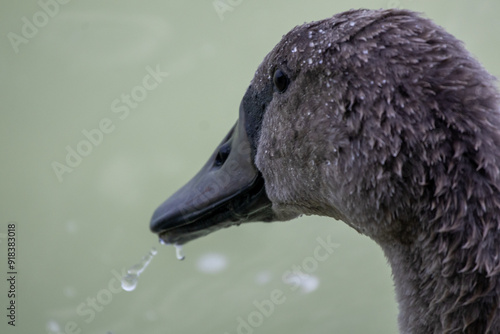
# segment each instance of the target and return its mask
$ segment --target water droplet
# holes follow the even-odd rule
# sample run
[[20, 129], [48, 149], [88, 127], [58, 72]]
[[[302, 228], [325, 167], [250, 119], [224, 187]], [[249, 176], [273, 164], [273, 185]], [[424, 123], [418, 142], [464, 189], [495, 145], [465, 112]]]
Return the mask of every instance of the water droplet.
[[351, 27], [356, 25], [356, 22], [350, 22], [349, 24]]
[[363, 50], [362, 53], [366, 55], [367, 53], [368, 55], [368, 50]]
[[61, 329], [59, 323], [58, 323], [54, 320], [49, 320], [46, 325], [46, 329], [48, 330], [50, 334], [55, 334], [60, 333]]
[[293, 53], [295, 53], [297, 51], [297, 47], [295, 46], [294, 46], [291, 51]]
[[205, 273], [214, 274], [219, 272], [223, 270], [227, 267], [227, 259], [225, 255], [218, 253], [208, 253], [203, 255], [198, 259], [197, 263], [197, 267], [200, 271]]
[[266, 284], [270, 282], [272, 278], [272, 275], [270, 271], [262, 271], [258, 273], [255, 278], [256, 283], [262, 285]]
[[75, 221], [71, 220], [66, 223], [66, 228], [67, 232], [73, 234], [77, 232], [78, 230], [78, 225]]
[[145, 269], [149, 264], [154, 256], [157, 254], [157, 250], [153, 247], [146, 256], [143, 257], [140, 262], [132, 266], [128, 269], [126, 274], [122, 277], [121, 284], [123, 290], [128, 291], [132, 291], [136, 288], [138, 281], [139, 276]]
[[174, 246], [176, 250], [176, 256], [178, 260], [184, 260], [185, 258], [185, 257], [182, 252], [182, 245], [174, 244]]
[[313, 62], [314, 61], [310, 58], [308, 58], [308, 64], [312, 64]]
[[127, 291], [131, 291], [135, 290], [136, 287], [138, 282], [138, 277], [140, 277], [136, 274], [126, 274], [126, 275], [122, 277], [121, 284], [123, 290]]
[[74, 287], [70, 286], [66, 286], [63, 290], [64, 295], [69, 298], [76, 296], [76, 289]]
[[139, 263], [140, 264], [136, 264], [130, 267], [127, 271], [130, 274], [140, 274], [143, 270], [143, 264]]
[[292, 285], [301, 288], [301, 292], [305, 294], [310, 293], [316, 290], [319, 286], [319, 281], [318, 277], [312, 275], [306, 274], [300, 272], [295, 274], [284, 277], [283, 281], [286, 284]]
[[309, 44], [310, 47], [314, 47], [314, 45], [315, 47], [314, 42], [311, 41]]

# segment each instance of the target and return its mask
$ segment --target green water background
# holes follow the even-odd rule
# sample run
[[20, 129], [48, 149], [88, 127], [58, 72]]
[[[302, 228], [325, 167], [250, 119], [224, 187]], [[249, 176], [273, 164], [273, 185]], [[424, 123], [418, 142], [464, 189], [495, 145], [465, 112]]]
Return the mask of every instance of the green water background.
[[[176, 261], [173, 247], [162, 247], [147, 226], [156, 206], [194, 175], [235, 121], [241, 97], [261, 60], [289, 29], [304, 22], [321, 19], [347, 9], [400, 7], [421, 11], [459, 38], [493, 75], [500, 75], [498, 56], [500, 41], [500, 1], [386, 1], [227, 1], [230, 10], [218, 15], [213, 1], [61, 1], [45, 22], [41, 5], [35, 1], [1, 1], [0, 6], [0, 243], [0, 333], [83, 333], [87, 334], [188, 333], [397, 333], [397, 309], [390, 272], [379, 246], [340, 223], [328, 218], [305, 217], [286, 223], [250, 224], [223, 230], [185, 246], [186, 261]], [[16, 327], [7, 325], [7, 251], [5, 235], [9, 223], [16, 223]], [[57, 178], [53, 162], [65, 163], [67, 148], [74, 149], [86, 138], [83, 132], [100, 127], [107, 131], [73, 169]], [[142, 275], [135, 292], [118, 291], [115, 276], [141, 259], [153, 245], [160, 251]], [[149, 71], [159, 69], [168, 74], [133, 108], [114, 114], [113, 103], [140, 86]], [[319, 238], [329, 238], [339, 246], [322, 262], [311, 263]], [[301, 288], [295, 290], [282, 277], [296, 266], [310, 266]], [[35, 31], [24, 28], [30, 37], [18, 44], [12, 42], [13, 34], [23, 37], [23, 25], [36, 19], [40, 26]], [[211, 255], [223, 262], [214, 274], [203, 270], [203, 259]], [[282, 294], [271, 310], [262, 311], [255, 305], [264, 305], [277, 291]]]

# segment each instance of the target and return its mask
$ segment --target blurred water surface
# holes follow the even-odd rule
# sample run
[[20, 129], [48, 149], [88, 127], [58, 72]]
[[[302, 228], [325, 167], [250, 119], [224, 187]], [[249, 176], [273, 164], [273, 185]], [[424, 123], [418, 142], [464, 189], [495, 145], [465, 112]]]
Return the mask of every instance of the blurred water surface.
[[[249, 224], [220, 231], [184, 246], [185, 261], [177, 261], [173, 247], [160, 246], [148, 227], [150, 216], [157, 205], [195, 174], [236, 120], [239, 103], [260, 61], [290, 28], [307, 21], [321, 19], [351, 8], [384, 8], [395, 6], [421, 11], [462, 40], [492, 74], [499, 75], [499, 1], [320, 1], [218, 1], [67, 1], [3, 1], [0, 5], [0, 99], [1, 103], [0, 142], [1, 162], [0, 236], [4, 238], [9, 221], [17, 224], [17, 327], [7, 326], [6, 239], [1, 239], [0, 277], [1, 333], [83, 333], [87, 334], [186, 333], [397, 333], [397, 311], [389, 269], [380, 249], [371, 241], [331, 218], [305, 217], [287, 223]], [[136, 290], [123, 292], [117, 279], [126, 269], [138, 262], [155, 245], [159, 252], [139, 278]], [[323, 242], [335, 243], [335, 249], [314, 263], [314, 251]], [[78, 149], [86, 156], [73, 156]], [[289, 275], [300, 268], [303, 274]]]

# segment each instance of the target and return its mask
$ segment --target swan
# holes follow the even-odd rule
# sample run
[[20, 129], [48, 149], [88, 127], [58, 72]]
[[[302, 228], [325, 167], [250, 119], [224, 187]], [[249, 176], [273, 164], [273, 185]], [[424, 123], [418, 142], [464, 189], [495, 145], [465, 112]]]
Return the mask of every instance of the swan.
[[500, 333], [500, 130], [499, 95], [495, 80], [465, 48], [461, 42], [431, 21], [412, 11], [396, 9], [382, 10], [361, 9], [344, 12], [327, 19], [298, 26], [285, 35], [262, 62], [241, 101], [238, 120], [197, 175], [162, 204], [153, 215], [149, 228], [165, 242], [180, 245], [222, 228], [252, 221], [272, 222], [289, 220], [301, 215], [319, 215], [341, 220], [360, 233], [372, 238], [382, 249], [391, 267], [399, 309], [398, 323], [401, 333]]

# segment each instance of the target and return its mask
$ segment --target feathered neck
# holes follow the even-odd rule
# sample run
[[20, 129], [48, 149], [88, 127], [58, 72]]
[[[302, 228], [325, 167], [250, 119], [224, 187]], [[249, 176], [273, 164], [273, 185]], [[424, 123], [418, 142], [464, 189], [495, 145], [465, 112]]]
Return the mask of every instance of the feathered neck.
[[413, 225], [422, 227], [415, 231], [411, 242], [381, 244], [392, 267], [400, 310], [399, 321], [402, 333], [496, 333], [500, 332], [500, 194], [497, 183], [496, 166], [489, 168], [496, 175], [483, 171], [467, 170], [467, 164], [459, 164], [449, 170], [445, 177], [439, 178], [435, 181], [436, 186], [427, 205], [423, 205], [420, 217], [423, 221]]

